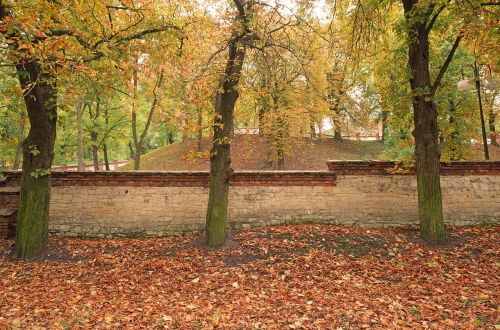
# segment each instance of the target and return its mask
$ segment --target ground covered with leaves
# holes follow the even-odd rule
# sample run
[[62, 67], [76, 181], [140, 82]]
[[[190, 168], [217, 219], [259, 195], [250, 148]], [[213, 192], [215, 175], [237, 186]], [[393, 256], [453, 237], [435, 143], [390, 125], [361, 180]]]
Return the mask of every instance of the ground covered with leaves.
[[0, 240], [3, 256], [0, 260], [0, 328], [93, 329], [97, 328], [202, 329], [222, 328], [229, 329], [386, 329], [390, 328], [415, 329], [499, 329], [500, 227], [452, 228], [450, 242], [447, 247], [428, 247], [419, 240], [416, 228], [368, 229], [334, 226], [298, 225], [234, 231], [227, 247], [214, 250], [203, 247], [201, 234], [154, 239], [86, 240], [51, 237], [47, 252], [35, 261], [26, 262], [12, 261], [8, 256], [10, 241]]

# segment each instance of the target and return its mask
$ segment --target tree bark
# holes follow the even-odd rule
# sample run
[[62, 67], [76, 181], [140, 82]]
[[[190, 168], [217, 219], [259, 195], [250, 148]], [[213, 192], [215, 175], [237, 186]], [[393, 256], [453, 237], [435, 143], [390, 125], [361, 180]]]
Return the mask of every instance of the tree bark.
[[488, 117], [489, 129], [490, 133], [491, 145], [494, 146], [498, 146], [496, 129], [495, 125], [495, 121], [496, 117], [494, 112], [493, 111], [493, 107], [492, 107], [489, 112]]
[[[106, 171], [110, 171], [109, 161], [108, 156], [108, 152], [107, 143], [105, 142], [107, 138], [106, 139], [106, 135], [104, 138], [103, 149], [103, 156], [105, 165], [105, 169]], [[105, 118], [106, 129], [108, 127], [109, 121], [108, 109], [106, 107], [104, 110]]]
[[287, 122], [280, 117], [277, 120], [276, 131], [277, 129], [277, 139], [276, 143], [277, 151], [277, 169], [280, 170], [285, 170], [285, 145], [287, 137], [288, 127]]
[[107, 144], [105, 142], [103, 145], [103, 156], [105, 165], [105, 169], [106, 171], [110, 171], [110, 167], [109, 163], [108, 154]]
[[100, 170], [99, 161], [99, 155], [98, 136], [99, 132], [98, 131], [98, 121], [100, 114], [100, 100], [98, 96], [96, 103], [96, 109], [95, 114], [94, 116], [91, 110], [91, 106], [89, 104], [89, 114], [91, 118], [92, 122], [92, 127], [90, 133], [91, 140], [92, 144], [92, 157], [93, 161], [94, 171], [98, 171]]
[[449, 142], [450, 160], [454, 160], [454, 161], [463, 159], [463, 155], [462, 148], [460, 148], [461, 141], [460, 140], [460, 135], [458, 131], [456, 120], [456, 112], [457, 106], [454, 101], [451, 97], [448, 101], [449, 105], [449, 114], [450, 112], [449, 120], [449, 125], [451, 130]]
[[338, 142], [342, 142], [341, 130], [338, 121], [334, 121], [334, 141]]
[[134, 152], [133, 148], [132, 143], [130, 140], [128, 144], [129, 150], [129, 154], [130, 152], [129, 157], [130, 159], [134, 159]]
[[[209, 197], [206, 220], [206, 236], [207, 244], [212, 247], [217, 247], [223, 245], [226, 239], [228, 198], [229, 190], [229, 182], [232, 174], [230, 152], [230, 145], [231, 133], [233, 130], [233, 117], [234, 107], [239, 95], [237, 89], [240, 77], [246, 49], [239, 41], [245, 36], [235, 31], [229, 43], [229, 47], [228, 60], [226, 65], [224, 74], [221, 80], [217, 95], [215, 108], [213, 141], [210, 160], [210, 186]], [[240, 10], [240, 19], [244, 21], [243, 14]]]
[[438, 143], [437, 112], [432, 96], [427, 94], [432, 86], [429, 71], [429, 33], [424, 20], [414, 15], [415, 7], [417, 0], [403, 0], [404, 11], [408, 27], [409, 61], [409, 66], [411, 70], [411, 76], [410, 83], [412, 91], [412, 100], [414, 112], [414, 127], [416, 165], [418, 198], [418, 213], [420, 224], [420, 235], [427, 242], [433, 244], [443, 244], [447, 241], [443, 217], [442, 198], [440, 182], [440, 155]]
[[309, 128], [310, 133], [310, 137], [312, 140], [316, 139], [316, 135], [315, 122], [314, 118], [311, 113], [310, 115]]
[[18, 170], [22, 158], [23, 150], [23, 146], [22, 148], [24, 137], [25, 125], [26, 117], [26, 113], [24, 109], [21, 112], [20, 119], [18, 135], [18, 142], [16, 148], [16, 152], [15, 159], [13, 165], [13, 170]]
[[26, 259], [36, 256], [46, 245], [48, 237], [48, 226], [50, 195], [50, 171], [54, 155], [54, 146], [56, 135], [57, 111], [57, 100], [56, 77], [50, 69], [43, 69], [39, 63], [34, 60], [29, 60], [15, 66], [19, 74], [20, 85], [24, 92], [24, 98], [30, 122], [30, 129], [28, 135], [23, 144], [23, 163], [22, 168], [20, 202], [15, 247], [15, 257]]
[[77, 167], [78, 171], [85, 171], [84, 156], [83, 133], [83, 112], [85, 108], [84, 105], [83, 101], [78, 101], [76, 109], [77, 117]]
[[382, 135], [381, 139], [383, 143], [384, 142], [386, 138], [387, 120], [388, 116], [388, 112], [384, 110], [383, 112], [382, 110]]

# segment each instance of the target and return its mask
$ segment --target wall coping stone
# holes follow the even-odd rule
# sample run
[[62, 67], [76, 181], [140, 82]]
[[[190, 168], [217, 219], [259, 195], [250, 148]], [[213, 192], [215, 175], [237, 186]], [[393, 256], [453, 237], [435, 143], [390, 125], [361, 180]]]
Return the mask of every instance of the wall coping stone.
[[[337, 182], [337, 175], [415, 175], [415, 167], [411, 164], [394, 161], [377, 161], [353, 160], [349, 161], [329, 160], [325, 163], [329, 166], [327, 171], [240, 171], [232, 173], [231, 186], [335, 186]], [[132, 186], [155, 187], [209, 187], [210, 173], [206, 171], [121, 171], [117, 172], [105, 171], [90, 172], [60, 171], [51, 173], [52, 186]], [[490, 175], [500, 175], [500, 161], [455, 161], [441, 163], [440, 173], [444, 176]], [[21, 171], [8, 171], [4, 173], [5, 180], [0, 188], [0, 194], [8, 194], [17, 193], [21, 178]]]
[[[358, 160], [343, 161], [337, 160], [327, 160], [327, 166], [329, 170], [339, 175], [415, 175], [415, 167], [414, 163], [406, 163], [398, 161], [386, 161], [374, 160], [370, 161]], [[483, 175], [500, 175], [500, 161], [453, 161], [449, 162], [440, 162], [440, 174], [446, 176]]]
[[[210, 173], [207, 171], [188, 172], [184, 171], [128, 171], [112, 172], [108, 171], [86, 172], [65, 171], [67, 172], [52, 172], [51, 175], [52, 186], [116, 186], [175, 187], [208, 187], [210, 180]], [[336, 174], [329, 171], [244, 171], [233, 173], [231, 179], [231, 185], [236, 186], [321, 186], [330, 185], [334, 186], [336, 183]], [[19, 186], [21, 178], [21, 171], [10, 172], [5, 172], [5, 186]]]

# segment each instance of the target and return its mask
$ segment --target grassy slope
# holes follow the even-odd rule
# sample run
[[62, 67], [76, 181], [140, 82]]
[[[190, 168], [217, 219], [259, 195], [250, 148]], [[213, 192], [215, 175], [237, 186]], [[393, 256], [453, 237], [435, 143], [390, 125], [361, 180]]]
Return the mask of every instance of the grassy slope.
[[[345, 141], [341, 143], [334, 142], [330, 139], [312, 140], [308, 138], [296, 139], [291, 147], [285, 160], [286, 170], [327, 170], [325, 163], [327, 159], [348, 160], [359, 160], [382, 159], [384, 147], [381, 142], [373, 141]], [[209, 163], [208, 154], [212, 139], [207, 137], [204, 141], [204, 154], [202, 158], [192, 160], [188, 155], [192, 155], [196, 149], [196, 140], [187, 140], [157, 149], [143, 156], [141, 160], [141, 170], [180, 171], [186, 171], [209, 170]], [[272, 165], [267, 162], [269, 150], [265, 138], [255, 135], [238, 135], [233, 139], [232, 152], [233, 169], [238, 170], [264, 170], [273, 169]], [[500, 160], [500, 147], [490, 146], [490, 160]], [[483, 160], [482, 145], [476, 145], [474, 159]], [[133, 170], [133, 165], [129, 164], [121, 168], [125, 170]]]
[[[382, 143], [376, 142], [346, 141], [339, 143], [324, 139], [320, 140], [313, 140], [306, 138], [294, 140], [286, 158], [285, 163], [287, 170], [326, 170], [325, 160], [330, 159], [380, 159], [383, 149]], [[186, 155], [196, 150], [196, 140], [188, 140], [163, 147], [144, 155], [141, 161], [141, 170], [163, 170], [167, 171], [178, 170], [209, 170], [208, 152], [211, 144], [211, 138], [204, 138], [204, 158], [191, 160]], [[272, 165], [267, 162], [269, 150], [265, 139], [256, 135], [237, 135], [233, 140], [231, 152], [232, 156], [233, 168], [237, 170], [259, 170], [272, 169]], [[122, 168], [126, 170], [133, 169], [130, 164]]]

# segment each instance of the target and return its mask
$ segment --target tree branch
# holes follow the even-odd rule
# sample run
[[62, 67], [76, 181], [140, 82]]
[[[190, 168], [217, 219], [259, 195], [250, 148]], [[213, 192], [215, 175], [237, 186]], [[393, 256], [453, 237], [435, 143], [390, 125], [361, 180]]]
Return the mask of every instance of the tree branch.
[[444, 5], [440, 6], [436, 13], [434, 15], [429, 22], [426, 27], [427, 32], [428, 31], [432, 31], [431, 30], [441, 12], [445, 9], [445, 7], [447, 6]]
[[460, 32], [458, 36], [457, 36], [453, 45], [449, 53], [438, 74], [433, 84], [430, 92], [430, 96], [434, 95], [447, 69], [452, 60], [461, 40], [464, 36], [463, 32]]
[[154, 111], [158, 102], [157, 88], [160, 88], [163, 80], [163, 69], [161, 69], [156, 83], [153, 92], [154, 97], [147, 120], [146, 124], [140, 137], [139, 144], [141, 146], [142, 146], [153, 117]]

